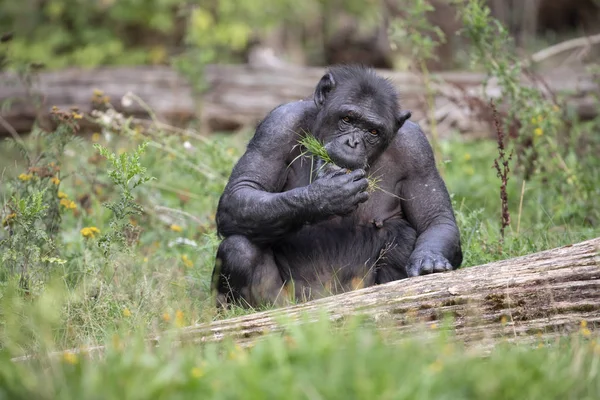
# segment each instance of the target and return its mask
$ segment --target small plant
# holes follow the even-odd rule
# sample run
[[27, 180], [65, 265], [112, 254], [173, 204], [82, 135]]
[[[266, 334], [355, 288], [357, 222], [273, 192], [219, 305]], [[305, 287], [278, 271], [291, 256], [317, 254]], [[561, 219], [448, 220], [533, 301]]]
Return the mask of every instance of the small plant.
[[512, 158], [512, 151], [507, 157], [506, 152], [504, 131], [500, 122], [494, 102], [490, 100], [490, 105], [493, 111], [493, 116], [497, 135], [498, 151], [498, 156], [494, 161], [494, 166], [497, 172], [497, 176], [501, 179], [500, 195], [501, 201], [501, 219], [500, 238], [501, 244], [504, 239], [505, 229], [510, 225], [510, 214], [508, 206], [508, 202], [507, 185], [509, 178], [510, 167], [509, 164]]
[[0, 275], [0, 281], [9, 280], [14, 274], [18, 274], [21, 288], [27, 292], [34, 286], [43, 282], [47, 276], [51, 265], [64, 263], [61, 259], [56, 257], [58, 236], [62, 217], [65, 213], [76, 212], [78, 206], [59, 190], [61, 182], [61, 161], [67, 145], [75, 140], [74, 133], [79, 129], [77, 121], [80, 117], [76, 110], [64, 111], [54, 107], [51, 113], [52, 118], [57, 124], [57, 128], [52, 132], [45, 132], [37, 129], [32, 132], [32, 139], [38, 142], [38, 148], [42, 149], [38, 154], [34, 154], [19, 136], [7, 139], [8, 144], [19, 152], [26, 162], [26, 169], [7, 185], [8, 192], [13, 194], [5, 202], [0, 213], [2, 223], [7, 229], [7, 237], [0, 236], [0, 261], [5, 268]]
[[[307, 155], [317, 157], [323, 161], [323, 165], [320, 166], [320, 169], [327, 165], [327, 164], [336, 165], [328, 153], [323, 143], [318, 139], [307, 132], [298, 143], [306, 149], [306, 151], [302, 152], [299, 157]], [[367, 177], [368, 183], [367, 192], [373, 192], [380, 189], [379, 184], [381, 180], [380, 178], [370, 175]]]
[[108, 175], [112, 181], [121, 191], [120, 199], [118, 201], [105, 203], [104, 206], [113, 212], [113, 217], [109, 225], [109, 231], [100, 237], [98, 244], [106, 257], [108, 255], [111, 245], [116, 242], [123, 245], [131, 243], [136, 236], [136, 227], [131, 224], [129, 220], [129, 216], [140, 215], [143, 211], [143, 207], [135, 202], [132, 190], [155, 178], [147, 176], [147, 169], [141, 165], [140, 159], [145, 150], [149, 142], [144, 142], [135, 150], [130, 154], [125, 152], [120, 155], [115, 154], [99, 144], [93, 145], [104, 158], [112, 165], [113, 169], [108, 172]]
[[328, 163], [336, 165], [335, 164], [329, 155], [323, 143], [319, 139], [308, 133], [299, 141], [300, 145], [307, 149], [301, 155], [303, 156], [307, 154], [318, 157], [323, 160], [326, 165]]

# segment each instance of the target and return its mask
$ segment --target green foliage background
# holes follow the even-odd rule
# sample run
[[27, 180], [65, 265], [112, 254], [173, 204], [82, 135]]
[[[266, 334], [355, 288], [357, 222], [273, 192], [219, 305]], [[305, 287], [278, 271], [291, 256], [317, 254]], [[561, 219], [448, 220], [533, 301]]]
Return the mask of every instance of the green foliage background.
[[374, 1], [353, 0], [348, 2], [313, 0], [304, 1], [280, 0], [185, 0], [57, 0], [17, 2], [10, 0], [0, 0], [0, 30], [13, 31], [15, 35], [11, 56], [16, 63], [25, 62], [42, 63], [49, 68], [61, 68], [71, 66], [79, 66], [156, 64], [171, 63], [171, 57], [181, 55], [189, 48], [197, 50], [191, 59], [195, 62], [224, 61], [239, 60], [239, 51], [245, 47], [251, 35], [261, 35], [282, 24], [300, 26], [319, 17], [319, 12], [330, 5], [365, 19], [374, 15], [378, 3]]

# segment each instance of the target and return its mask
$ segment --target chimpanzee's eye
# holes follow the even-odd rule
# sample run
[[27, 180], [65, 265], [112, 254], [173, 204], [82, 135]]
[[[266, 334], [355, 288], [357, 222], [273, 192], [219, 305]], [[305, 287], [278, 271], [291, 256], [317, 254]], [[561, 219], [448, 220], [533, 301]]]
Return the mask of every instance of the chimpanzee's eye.
[[374, 136], [377, 136], [379, 132], [378, 131], [377, 129], [372, 129], [371, 131], [370, 129], [370, 134]]
[[342, 119], [343, 121], [347, 123], [350, 122], [350, 117], [348, 116], [344, 116]]

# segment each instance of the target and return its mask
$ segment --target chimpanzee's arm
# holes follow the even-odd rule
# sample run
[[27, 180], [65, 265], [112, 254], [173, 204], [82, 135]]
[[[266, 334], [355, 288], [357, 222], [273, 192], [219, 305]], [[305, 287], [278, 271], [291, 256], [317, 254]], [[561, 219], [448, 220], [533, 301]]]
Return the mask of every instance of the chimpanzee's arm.
[[432, 149], [425, 136], [419, 126], [411, 122], [407, 122], [401, 130], [397, 139], [401, 158], [400, 164], [406, 173], [401, 182], [399, 194], [402, 199], [402, 208], [408, 221], [415, 228], [417, 235], [417, 240], [407, 267], [407, 272], [410, 276], [443, 271], [459, 267], [462, 262], [462, 255], [459, 232], [454, 216], [448, 191], [436, 167]]
[[283, 105], [273, 110], [258, 127], [245, 153], [235, 166], [219, 203], [216, 217], [218, 233], [223, 236], [242, 235], [257, 243], [270, 242], [294, 230], [299, 229], [306, 221], [314, 222], [334, 214], [350, 210], [361, 200], [366, 200], [358, 193], [367, 187], [364, 170], [316, 181], [311, 185], [282, 192], [289, 171], [290, 153], [301, 137], [304, 120], [310, 119], [314, 104], [311, 100]]

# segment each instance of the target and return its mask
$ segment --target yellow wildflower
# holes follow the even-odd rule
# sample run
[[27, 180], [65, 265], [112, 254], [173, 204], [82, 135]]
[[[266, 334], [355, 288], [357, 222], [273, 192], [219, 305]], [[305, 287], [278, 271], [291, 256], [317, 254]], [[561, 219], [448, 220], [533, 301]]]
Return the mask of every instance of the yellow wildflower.
[[85, 227], [80, 230], [81, 235], [86, 238], [94, 238], [96, 234], [100, 233], [100, 231], [97, 227], [91, 226], [93, 227]]
[[16, 217], [16, 213], [10, 213], [3, 221], [3, 226], [5, 226], [9, 224], [11, 220], [15, 218]]
[[102, 97], [102, 101], [105, 105], [106, 104], [110, 103], [110, 97], [106, 95]]
[[78, 359], [77, 354], [76, 354], [72, 352], [65, 352], [63, 355], [63, 360], [64, 362], [69, 364], [74, 365], [78, 363]]
[[182, 232], [182, 230], [183, 230], [181, 226], [174, 224], [173, 223], [170, 227], [171, 230], [175, 232]]
[[583, 336], [588, 337], [591, 335], [591, 331], [587, 328], [587, 322], [588, 321], [582, 320], [580, 326], [581, 327], [580, 331]]
[[183, 327], [185, 322], [184, 319], [184, 314], [181, 310], [177, 310], [175, 314], [175, 318], [176, 326], [179, 327]]
[[434, 323], [430, 325], [430, 329], [433, 330], [437, 329], [438, 327], [439, 326], [435, 323]]
[[504, 315], [502, 315], [501, 320], [502, 321], [500, 321], [502, 325], [505, 325], [507, 322], [507, 317]]
[[193, 267], [193, 262], [189, 259], [187, 255], [184, 254], [182, 257], [182, 260], [184, 264], [187, 268], [189, 268]]
[[228, 155], [233, 156], [235, 153], [235, 149], [232, 147], [228, 147], [226, 151]]
[[539, 127], [534, 130], [534, 134], [537, 136], [542, 136], [543, 134], [543, 130]]
[[94, 89], [93, 94], [95, 96], [99, 97], [103, 95], [104, 93], [103, 91], [98, 89]]
[[68, 197], [69, 196], [65, 193], [61, 191], [59, 191], [57, 195], [58, 198], [61, 199], [67, 199]]
[[83, 117], [84, 116], [80, 113], [78, 113], [74, 111], [72, 113], [72, 117], [75, 119], [82, 119]]
[[471, 160], [471, 156], [470, 153], [466, 153], [464, 156], [464, 160], [467, 161]]
[[204, 374], [204, 370], [199, 367], [194, 367], [193, 369], [192, 367], [191, 373], [192, 377], [197, 378], [199, 378], [203, 376]]
[[55, 185], [59, 185], [61, 181], [60, 180], [58, 177], [55, 176], [51, 178], [51, 182], [55, 184]]
[[149, 257], [144, 257], [143, 260], [144, 263], [147, 263], [149, 259], [147, 258]]
[[169, 313], [165, 312], [164, 314], [163, 312], [162, 318], [165, 322], [169, 322], [171, 319], [171, 317]]
[[28, 181], [33, 178], [33, 175], [31, 174], [26, 174], [22, 173], [18, 176], [18, 180], [19, 179], [23, 181]]
[[96, 132], [94, 133], [93, 133], [91, 138], [94, 143], [99, 142], [100, 138], [100, 134]]
[[64, 198], [60, 200], [60, 205], [64, 206], [67, 209], [71, 209], [73, 210], [77, 208], [77, 206], [73, 201], [66, 198]]
[[126, 317], [131, 317], [132, 314], [130, 310], [127, 307], [123, 309], [123, 315]]

